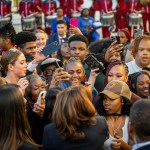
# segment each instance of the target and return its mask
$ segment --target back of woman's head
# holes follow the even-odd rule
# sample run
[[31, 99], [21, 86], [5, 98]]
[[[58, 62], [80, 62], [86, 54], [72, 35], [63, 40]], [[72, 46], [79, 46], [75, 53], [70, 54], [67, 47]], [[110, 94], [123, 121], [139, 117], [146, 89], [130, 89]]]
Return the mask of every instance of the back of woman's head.
[[52, 121], [51, 120], [52, 114], [55, 101], [56, 101], [56, 97], [58, 93], [62, 91], [62, 89], [58, 87], [54, 87], [56, 88], [51, 88], [47, 89], [47, 93], [45, 98], [46, 104], [45, 108], [45, 112], [47, 111], [49, 113], [45, 113], [46, 114], [50, 115], [48, 116], [48, 120]]
[[25, 105], [24, 98], [21, 90], [19, 86], [14, 84], [6, 84], [0, 86], [0, 140], [0, 149], [9, 149], [13, 150], [17, 149], [17, 147], [21, 145], [23, 141], [27, 141], [31, 138], [26, 138], [29, 136], [30, 130], [28, 122], [26, 118]]
[[81, 86], [74, 86], [76, 87], [71, 87], [67, 89], [66, 89], [58, 94], [54, 107], [53, 112], [52, 118], [60, 135], [64, 138], [66, 138], [71, 137], [71, 138], [76, 140], [80, 140], [84, 139], [85, 136], [83, 132], [78, 130], [81, 124], [91, 125], [95, 124], [95, 121], [96, 111], [92, 103], [92, 95], [89, 90], [85, 87]]
[[1, 63], [3, 70], [4, 68], [7, 73], [8, 70], [8, 65], [10, 64], [14, 65], [18, 58], [22, 53], [22, 52], [16, 49], [11, 49], [7, 51], [2, 55], [1, 59]]

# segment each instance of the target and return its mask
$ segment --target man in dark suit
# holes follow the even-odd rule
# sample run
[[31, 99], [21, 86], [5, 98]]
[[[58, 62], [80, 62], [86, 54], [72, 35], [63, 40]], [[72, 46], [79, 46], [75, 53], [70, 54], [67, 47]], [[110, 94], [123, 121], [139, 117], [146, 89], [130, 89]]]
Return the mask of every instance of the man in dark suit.
[[132, 150], [150, 150], [150, 101], [148, 100], [140, 100], [135, 103], [131, 109], [130, 114], [130, 118], [129, 129], [130, 135], [134, 142], [134, 144]]
[[67, 32], [67, 23], [63, 20], [59, 20], [57, 23], [57, 33], [55, 33], [49, 36], [49, 37], [46, 44], [47, 45], [55, 41], [57, 41], [60, 45], [63, 39], [68, 37]]

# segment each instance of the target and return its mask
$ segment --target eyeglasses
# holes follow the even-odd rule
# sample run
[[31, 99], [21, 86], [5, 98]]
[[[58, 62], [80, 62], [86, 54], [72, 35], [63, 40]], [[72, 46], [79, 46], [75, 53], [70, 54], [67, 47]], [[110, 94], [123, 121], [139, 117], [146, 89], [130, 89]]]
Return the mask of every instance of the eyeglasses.
[[43, 72], [47, 75], [54, 75], [52, 74], [56, 71], [54, 70], [52, 70], [48, 69], [50, 70], [46, 70]]

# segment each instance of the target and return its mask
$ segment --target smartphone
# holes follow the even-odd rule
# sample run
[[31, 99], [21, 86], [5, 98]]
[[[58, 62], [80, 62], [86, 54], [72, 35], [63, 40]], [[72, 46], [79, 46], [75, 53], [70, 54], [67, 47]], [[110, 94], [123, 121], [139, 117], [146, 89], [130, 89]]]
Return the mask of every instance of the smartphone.
[[[45, 99], [47, 91], [41, 91], [39, 95], [36, 103], [41, 104], [41, 98], [43, 97]], [[36, 111], [36, 108], [33, 108], [33, 111]]]
[[114, 41], [112, 42], [117, 41], [117, 44], [120, 44], [120, 36], [116, 35], [118, 36], [111, 36], [111, 41]]
[[98, 73], [103, 70], [105, 69], [103, 65], [101, 65], [102, 61], [101, 64], [93, 54], [89, 54], [85, 57], [87, 58], [83, 61], [92, 68], [90, 69], [94, 69], [99, 68], [98, 72], [97, 70], [96, 73]]
[[41, 91], [38, 97], [37, 102], [39, 104], [41, 104], [41, 98], [42, 96], [45, 100], [45, 98], [47, 91]]
[[138, 37], [139, 35], [143, 35], [143, 30], [141, 29], [134, 29], [134, 38]]
[[45, 47], [43, 48], [43, 52], [44, 56], [46, 56], [50, 55], [55, 52], [59, 50], [61, 47], [61, 45], [56, 41], [53, 42]]
[[76, 27], [78, 27], [78, 19], [76, 18], [71, 18], [70, 21], [70, 25], [72, 25]]

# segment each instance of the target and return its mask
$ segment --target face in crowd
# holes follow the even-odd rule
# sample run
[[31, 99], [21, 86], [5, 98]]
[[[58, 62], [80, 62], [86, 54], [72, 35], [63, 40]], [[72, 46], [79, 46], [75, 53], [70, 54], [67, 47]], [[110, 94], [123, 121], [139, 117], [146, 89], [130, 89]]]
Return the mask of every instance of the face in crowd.
[[135, 60], [138, 66], [142, 68], [144, 67], [148, 67], [146, 66], [150, 65], [150, 40], [148, 39], [142, 39], [139, 44], [137, 51], [135, 55]]
[[103, 99], [103, 105], [105, 110], [108, 115], [115, 114], [121, 114], [122, 106], [122, 100], [120, 96], [117, 98], [113, 99], [105, 95]]
[[108, 74], [108, 79], [107, 77], [108, 82], [109, 84], [109, 82], [114, 80], [118, 80], [126, 82], [128, 81], [128, 77], [125, 67], [122, 65], [117, 65], [113, 66], [110, 70]]
[[34, 57], [35, 57], [37, 49], [36, 42], [37, 41], [30, 41], [32, 42], [27, 42], [25, 43], [23, 48], [22, 51], [24, 54], [24, 55], [28, 54], [26, 55], [30, 55]]
[[46, 46], [47, 36], [47, 34], [43, 32], [43, 33], [38, 32], [38, 33], [35, 34], [37, 39], [36, 38], [36, 42], [37, 48], [41, 47], [42, 48]]
[[57, 32], [59, 36], [65, 36], [67, 32], [67, 25], [63, 24], [58, 24], [57, 27]]
[[117, 32], [119, 33], [117, 33], [120, 38], [120, 44], [124, 44], [123, 45], [127, 43], [128, 40], [124, 32], [120, 31]]
[[62, 43], [61, 46], [61, 53], [62, 57], [66, 58], [70, 58], [71, 54], [70, 56], [70, 52], [69, 48], [68, 43]]
[[150, 88], [149, 90], [150, 87], [150, 79], [146, 74], [142, 74], [138, 76], [136, 85], [136, 89], [137, 95], [138, 95], [143, 98], [147, 98], [149, 95], [150, 90], [149, 92]]
[[51, 65], [47, 67], [44, 69], [44, 70], [43, 74], [46, 79], [46, 83], [50, 83], [52, 79], [53, 73], [55, 72], [56, 68], [56, 66], [55, 65]]
[[9, 69], [13, 70], [13, 72], [21, 78], [22, 77], [26, 76], [27, 68], [26, 60], [24, 54], [22, 54], [24, 53], [20, 54], [15, 63], [11, 65], [11, 68]]
[[42, 79], [35, 79], [35, 81], [34, 79], [32, 83], [30, 83], [31, 97], [31, 99], [36, 102], [41, 91], [42, 91], [46, 90], [46, 86], [44, 82], [43, 83]]
[[70, 80], [70, 82], [72, 86], [76, 86], [81, 85], [81, 81], [85, 80], [84, 79], [84, 74], [85, 76], [83, 65], [81, 63], [77, 62], [72, 62], [68, 63], [66, 67], [66, 71], [71, 75]]
[[81, 41], [72, 41], [69, 45], [70, 49], [70, 53], [72, 57], [75, 57], [79, 59], [83, 62], [85, 57], [89, 52], [89, 51], [87, 47], [86, 43], [85, 43]]

